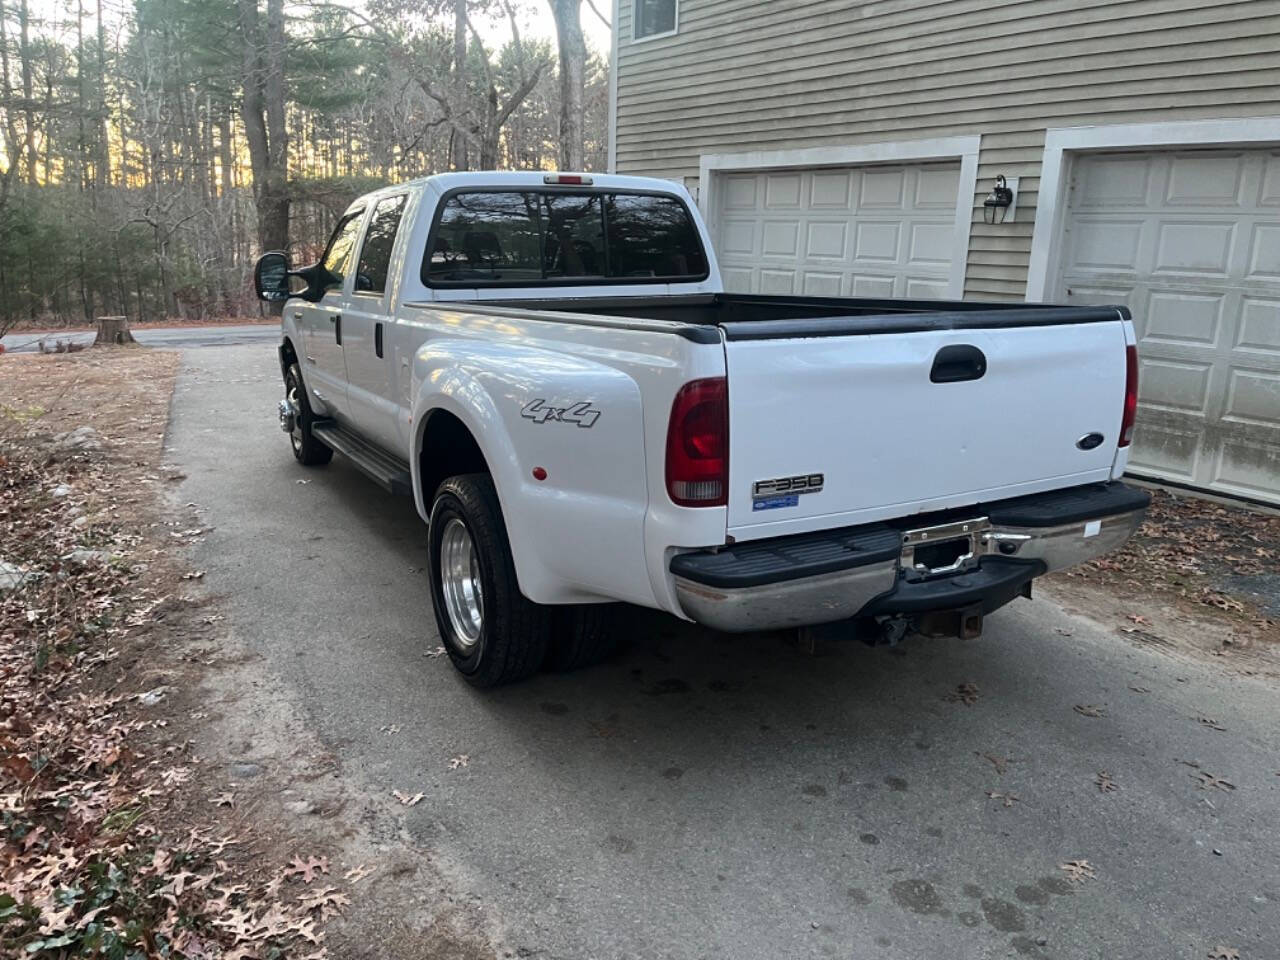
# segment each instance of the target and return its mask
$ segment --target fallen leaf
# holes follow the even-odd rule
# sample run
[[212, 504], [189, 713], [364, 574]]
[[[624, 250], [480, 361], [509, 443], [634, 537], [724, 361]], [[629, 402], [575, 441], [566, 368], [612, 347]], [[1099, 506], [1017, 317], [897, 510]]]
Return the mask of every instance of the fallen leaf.
[[327, 857], [320, 857], [312, 856], [304, 860], [300, 857], [295, 857], [281, 875], [284, 879], [301, 878], [304, 884], [310, 884], [318, 874], [329, 874], [329, 862]]
[[425, 796], [422, 792], [413, 795], [409, 795], [397, 790], [392, 790], [393, 797], [404, 806], [411, 807], [419, 803]]
[[1225, 791], [1232, 791], [1236, 789], [1235, 785], [1225, 779], [1206, 772], [1192, 775], [1198, 782], [1199, 789], [1209, 789], [1213, 788]]
[[312, 481], [308, 479], [299, 479], [295, 481], [295, 483], [301, 485], [309, 484]]
[[205, 575], [206, 571], [200, 570], [196, 570], [182, 575], [181, 580], [195, 580], [203, 578]]
[[1150, 625], [1151, 621], [1144, 616], [1135, 614], [1130, 614], [1126, 617], [1135, 624], [1146, 625]]
[[469, 762], [469, 755], [466, 754], [462, 754], [451, 758], [448, 762], [449, 769], [454, 770], [468, 766]]
[[986, 791], [986, 795], [992, 799], [1002, 801], [1002, 806], [1006, 808], [1012, 807], [1015, 802], [1021, 802], [1019, 798], [1015, 795], [991, 791]]
[[1226, 732], [1226, 728], [1222, 726], [1220, 722], [1216, 719], [1203, 716], [1199, 716], [1197, 719], [1200, 724], [1214, 730], [1221, 732]]
[[1207, 956], [1212, 960], [1240, 960], [1240, 954], [1238, 950], [1222, 946], [1216, 946]]
[[1134, 692], [1143, 694], [1151, 692], [1149, 688], [1134, 685], [1130, 685], [1128, 689]]
[[950, 702], [960, 702], [966, 705], [971, 705], [979, 700], [979, 689], [975, 682], [967, 682], [958, 685], [954, 691], [944, 696], [944, 700]]
[[1014, 762], [1012, 758], [1001, 757], [986, 753], [979, 753], [975, 752], [975, 754], [980, 756], [991, 763], [999, 775], [1003, 775], [1005, 772], [1009, 763]]
[[1078, 859], [1064, 862], [1059, 865], [1060, 869], [1066, 872], [1068, 881], [1072, 883], [1082, 884], [1087, 880], [1096, 878], [1095, 868], [1086, 859]]
[[320, 910], [320, 920], [327, 920], [332, 916], [341, 912], [341, 907], [349, 905], [351, 901], [347, 895], [336, 888], [327, 888], [310, 894], [306, 894], [299, 898], [299, 905], [307, 911]]
[[1073, 707], [1074, 711], [1086, 717], [1099, 718], [1107, 716], [1104, 708], [1094, 705], [1084, 705], [1078, 704]]
[[1117, 787], [1110, 773], [1106, 771], [1099, 771], [1094, 781], [1099, 788], [1100, 792], [1105, 793], [1116, 791]]
[[357, 883], [373, 873], [376, 868], [362, 864], [352, 868], [343, 875], [343, 879], [352, 884]]
[[438, 658], [446, 653], [446, 648], [443, 646], [438, 646], [431, 650], [424, 653], [425, 656], [429, 658]]
[[380, 732], [392, 735], [399, 733], [401, 729], [399, 725], [393, 724], [381, 726], [380, 728]]
[[216, 806], [227, 807], [234, 807], [234, 793], [227, 792], [210, 798], [210, 802]]

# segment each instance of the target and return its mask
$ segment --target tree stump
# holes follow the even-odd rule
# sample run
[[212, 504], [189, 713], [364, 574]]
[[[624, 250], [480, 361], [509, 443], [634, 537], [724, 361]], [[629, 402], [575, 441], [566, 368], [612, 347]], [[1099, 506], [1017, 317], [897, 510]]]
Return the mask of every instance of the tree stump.
[[127, 316], [106, 316], [97, 318], [97, 332], [94, 345], [121, 345], [132, 344], [136, 342], [129, 329]]

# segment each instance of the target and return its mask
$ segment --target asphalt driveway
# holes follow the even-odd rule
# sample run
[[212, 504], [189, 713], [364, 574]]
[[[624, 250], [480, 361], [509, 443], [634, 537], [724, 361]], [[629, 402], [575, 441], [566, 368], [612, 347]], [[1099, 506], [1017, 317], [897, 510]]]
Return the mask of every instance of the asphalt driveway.
[[[199, 504], [212, 529], [193, 557], [211, 591], [225, 596], [229, 623], [282, 679], [347, 776], [378, 797], [397, 790], [427, 795], [402, 815], [414, 839], [449, 869], [458, 897], [481, 901], [524, 956], [567, 958], [922, 958], [927, 957], [1202, 958], [1219, 945], [1239, 950], [1241, 960], [1276, 957], [1280, 915], [1280, 693], [1263, 683], [1132, 645], [1042, 600], [1021, 600], [990, 618], [978, 642], [910, 640], [894, 651], [833, 642], [811, 654], [779, 635], [721, 636], [638, 610], [623, 618], [632, 649], [614, 663], [487, 693], [468, 688], [440, 656], [426, 592], [424, 530], [410, 501], [390, 498], [341, 459], [314, 471], [296, 466], [274, 419], [280, 379], [271, 347], [250, 345], [187, 352], [170, 425], [170, 457], [187, 472], [180, 496]], [[1092, 867], [1075, 877], [1060, 865], [1080, 859]]]
[[[205, 326], [144, 327], [131, 330], [137, 342], [145, 346], [173, 349], [183, 349], [207, 346], [225, 346], [254, 343], [276, 343], [279, 338], [279, 326], [275, 324], [217, 324]], [[38, 352], [40, 342], [45, 341], [50, 347], [60, 342], [92, 344], [96, 335], [94, 331], [74, 331], [59, 333], [55, 331], [46, 333], [17, 332], [5, 335], [0, 341], [8, 352]]]

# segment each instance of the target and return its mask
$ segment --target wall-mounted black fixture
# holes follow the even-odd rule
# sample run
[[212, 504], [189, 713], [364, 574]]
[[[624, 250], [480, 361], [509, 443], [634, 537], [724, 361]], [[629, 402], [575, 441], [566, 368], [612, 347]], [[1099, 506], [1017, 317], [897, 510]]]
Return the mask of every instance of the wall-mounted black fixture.
[[984, 212], [984, 221], [989, 224], [1003, 223], [1012, 221], [1016, 197], [1016, 178], [1011, 184], [1002, 173], [995, 178], [995, 184], [992, 191], [983, 202]]

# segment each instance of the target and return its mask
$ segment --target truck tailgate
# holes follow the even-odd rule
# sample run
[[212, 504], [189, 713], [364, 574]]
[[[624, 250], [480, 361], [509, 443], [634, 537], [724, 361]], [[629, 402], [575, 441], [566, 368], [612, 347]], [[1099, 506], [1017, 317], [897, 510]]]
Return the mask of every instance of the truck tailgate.
[[730, 437], [728, 531], [738, 541], [892, 518], [1108, 479], [1115, 457], [1126, 385], [1125, 326], [1118, 314], [1115, 319], [1054, 325], [999, 326], [893, 332], [759, 338], [729, 334], [726, 341]]

